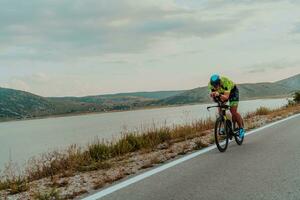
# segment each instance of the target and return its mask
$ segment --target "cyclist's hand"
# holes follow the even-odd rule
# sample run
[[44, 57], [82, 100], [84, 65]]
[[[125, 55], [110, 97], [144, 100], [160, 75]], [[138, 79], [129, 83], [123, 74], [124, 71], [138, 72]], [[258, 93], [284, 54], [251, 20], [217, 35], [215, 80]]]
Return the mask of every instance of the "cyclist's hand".
[[211, 95], [212, 98], [219, 96], [219, 93], [217, 92], [212, 92]]
[[222, 95], [221, 94], [220, 98], [222, 102], [224, 102], [228, 100], [227, 97], [228, 96]]

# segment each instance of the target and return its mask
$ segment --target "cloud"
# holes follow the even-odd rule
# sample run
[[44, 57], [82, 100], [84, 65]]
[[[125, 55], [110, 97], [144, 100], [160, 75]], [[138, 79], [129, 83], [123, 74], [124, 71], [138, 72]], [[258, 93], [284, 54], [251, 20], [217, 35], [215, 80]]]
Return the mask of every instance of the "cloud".
[[262, 68], [258, 68], [260, 69], [251, 69], [247, 71], [250, 73], [261, 73], [266, 71], [266, 69]]
[[291, 33], [296, 34], [300, 34], [300, 22], [298, 22], [293, 25], [293, 29], [292, 29]]
[[89, 56], [114, 53], [135, 53], [143, 51], [158, 42], [158, 38], [169, 37], [179, 38], [196, 37], [214, 37], [220, 34], [232, 31], [239, 26], [240, 22], [245, 18], [237, 16], [240, 12], [221, 16], [216, 16], [208, 11], [200, 10], [187, 9], [170, 0], [161, 2], [147, 0], [139, 3], [131, 0], [117, 1], [100, 0], [76, 1], [67, 0], [63, 1], [53, 0], [47, 0], [42, 3], [36, 0], [20, 2], [16, 0], [6, 1], [0, 9], [0, 26], [1, 30], [0, 37], [0, 47], [5, 50], [0, 54], [0, 58], [12, 60], [18, 59], [51, 60], [60, 59], [58, 60], [70, 59], [75, 56]]
[[248, 67], [246, 71], [249, 73], [261, 73], [269, 71], [279, 70], [283, 70], [285, 69], [299, 67], [300, 65], [300, 60], [296, 60], [292, 61], [291, 60], [287, 60], [281, 59], [283, 60], [275, 60], [270, 62], [266, 62], [258, 63], [252, 65]]
[[15, 78], [11, 79], [8, 83], [4, 83], [3, 86], [3, 87], [8, 88], [16, 89], [26, 91], [31, 91], [31, 87], [23, 80], [17, 79], [18, 78]]
[[104, 88], [98, 85], [93, 84], [87, 81], [87, 78], [79, 75], [78, 76], [74, 75], [49, 75], [42, 73], [36, 73], [31, 75], [25, 76], [17, 76], [13, 77], [8, 81], [2, 85], [3, 87], [21, 90], [34, 93], [35, 94], [43, 96], [82, 96], [85, 94], [99, 94]]
[[37, 73], [30, 75], [21, 77], [17, 76], [16, 77], [12, 77], [7, 83], [3, 84], [3, 87], [11, 88], [16, 89], [27, 91], [31, 91], [33, 89], [32, 86], [37, 85], [41, 85], [49, 82], [50, 81], [51, 81], [49, 76], [43, 73]]
[[300, 3], [296, 0], [242, 0], [244, 1], [238, 0], [212, 0], [214, 1], [209, 1], [207, 4], [208, 7], [216, 7], [214, 6], [220, 7], [224, 7], [241, 6], [249, 6], [258, 5], [269, 4], [274, 5], [274, 3]]
[[[0, 82], [15, 88], [26, 89], [38, 94], [56, 96], [77, 95], [144, 90], [191, 88], [200, 82], [197, 77], [200, 73], [204, 80], [211, 72], [225, 70], [230, 75], [242, 71], [241, 77], [252, 74], [254, 82], [261, 72], [280, 72], [279, 68], [291, 63], [279, 60], [268, 62], [277, 57], [283, 60], [297, 60], [300, 44], [293, 41], [298, 38], [299, 24], [295, 24], [299, 19], [299, 0], [247, 0], [243, 1], [235, 0], [166, 0], [162, 1], [150, 0], [137, 1], [133, 0], [33, 0], [27, 1], [5, 0], [1, 2], [0, 13]], [[291, 34], [292, 27], [295, 33]]]

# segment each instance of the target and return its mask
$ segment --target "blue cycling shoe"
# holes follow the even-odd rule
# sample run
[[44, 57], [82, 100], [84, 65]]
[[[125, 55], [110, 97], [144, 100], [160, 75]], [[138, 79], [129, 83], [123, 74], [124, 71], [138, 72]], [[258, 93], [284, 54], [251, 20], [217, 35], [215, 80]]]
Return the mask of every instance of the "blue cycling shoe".
[[220, 128], [220, 130], [219, 134], [221, 135], [225, 135], [225, 129], [224, 128]]
[[244, 137], [245, 133], [245, 132], [244, 128], [240, 128], [239, 131], [239, 137], [242, 138]]

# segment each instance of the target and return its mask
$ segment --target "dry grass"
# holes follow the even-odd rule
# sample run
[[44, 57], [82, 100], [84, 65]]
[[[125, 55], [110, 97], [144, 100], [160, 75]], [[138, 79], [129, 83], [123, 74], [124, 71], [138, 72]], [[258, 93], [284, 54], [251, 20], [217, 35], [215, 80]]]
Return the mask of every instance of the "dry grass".
[[[167, 147], [176, 142], [183, 141], [189, 139], [206, 135], [207, 131], [214, 128], [214, 121], [210, 119], [197, 121], [190, 124], [180, 125], [175, 125], [172, 127], [154, 127], [138, 132], [124, 134], [120, 139], [112, 142], [97, 140], [83, 148], [73, 145], [68, 148], [65, 152], [51, 152], [38, 158], [31, 159], [28, 164], [25, 171], [21, 176], [17, 176], [8, 173], [0, 182], [0, 190], [8, 190], [11, 194], [26, 191], [28, 188], [28, 183], [42, 178], [49, 177], [54, 180], [54, 176], [67, 177], [77, 173], [102, 169], [108, 169], [114, 166], [112, 160], [117, 160], [126, 156], [133, 152], [150, 152], [154, 149], [163, 149], [165, 145]], [[289, 113], [295, 113], [300, 111], [300, 105], [291, 105], [284, 108], [278, 109], [276, 111], [261, 107], [254, 112], [250, 113], [245, 116], [246, 121], [252, 117], [266, 115], [272, 117]], [[94, 184], [94, 188], [100, 188], [108, 182], [118, 180], [126, 175], [121, 173], [117, 177], [107, 180], [102, 180]], [[209, 145], [201, 140], [195, 142], [195, 149], [200, 149]], [[39, 193], [39, 199], [45, 199], [56, 194], [55, 192], [51, 191], [44, 196]], [[148, 168], [162, 161], [154, 159], [147, 164], [143, 168]], [[58, 187], [63, 187], [67, 185], [67, 182], [57, 182], [53, 181], [53, 186]], [[192, 149], [183, 148], [180, 154], [183, 155]], [[214, 138], [212, 137], [208, 138], [209, 144], [214, 143]], [[249, 121], [249, 126], [252, 126]]]
[[10, 195], [12, 195], [26, 191], [30, 188], [29, 187], [27, 180], [22, 177], [18, 176], [20, 177], [14, 178], [10, 178], [5, 180], [1, 182], [0, 183], [0, 190], [8, 189]]
[[272, 110], [268, 108], [264, 107], [261, 107], [257, 109], [254, 113], [254, 115], [267, 115], [272, 112]]
[[3, 174], [0, 181], [0, 190], [8, 190], [8, 193], [11, 195], [23, 192], [28, 190], [29, 189], [28, 180], [26, 177], [20, 175], [20, 172], [18, 172], [19, 170], [14, 163], [10, 162], [9, 162], [2, 173], [4, 173]]
[[61, 200], [65, 199], [64, 197], [63, 199], [57, 189], [53, 188], [52, 188], [48, 191], [41, 192], [39, 191], [37, 192], [32, 195], [34, 200]]
[[15, 193], [27, 190], [28, 188], [26, 183], [46, 177], [53, 177], [58, 174], [63, 174], [69, 176], [77, 172], [82, 172], [103, 169], [107, 169], [111, 167], [110, 159], [120, 157], [132, 152], [135, 152], [141, 150], [151, 150], [156, 148], [159, 144], [176, 142], [177, 140], [181, 141], [198, 135], [205, 130], [211, 129], [214, 122], [211, 119], [196, 121], [188, 125], [178, 125], [171, 127], [154, 127], [144, 130], [140, 133], [130, 133], [124, 134], [119, 140], [112, 142], [108, 142], [97, 140], [91, 144], [87, 145], [85, 149], [79, 147], [75, 145], [70, 146], [65, 152], [56, 151], [45, 154], [38, 158], [34, 158], [29, 161], [24, 174], [16, 178], [9, 174], [6, 179], [0, 182], [0, 190], [9, 189]]

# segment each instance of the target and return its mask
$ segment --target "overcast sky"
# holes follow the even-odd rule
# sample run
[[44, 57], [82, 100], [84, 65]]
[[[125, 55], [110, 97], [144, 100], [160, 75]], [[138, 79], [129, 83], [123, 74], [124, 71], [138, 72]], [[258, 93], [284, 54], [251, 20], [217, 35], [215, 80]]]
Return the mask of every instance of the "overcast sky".
[[206, 85], [211, 74], [216, 73], [228, 76], [237, 83], [248, 82], [274, 81], [300, 73], [300, 0], [155, 0], [0, 0], [0, 86], [24, 90], [45, 96], [66, 96], [73, 95], [77, 96], [134, 91], [146, 91], [188, 89]]

